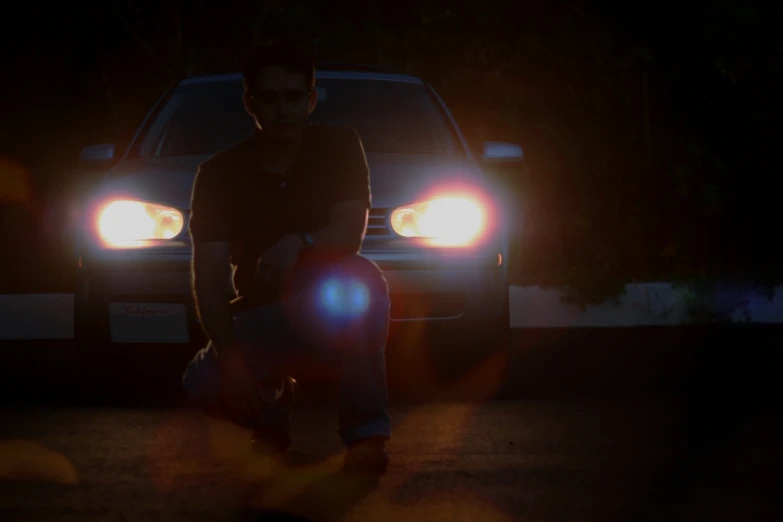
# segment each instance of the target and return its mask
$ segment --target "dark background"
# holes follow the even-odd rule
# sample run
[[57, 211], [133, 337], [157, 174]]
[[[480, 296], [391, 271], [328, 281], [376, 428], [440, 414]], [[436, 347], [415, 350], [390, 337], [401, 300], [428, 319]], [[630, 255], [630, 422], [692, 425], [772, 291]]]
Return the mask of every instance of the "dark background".
[[70, 292], [73, 261], [68, 236], [85, 190], [96, 176], [75, 168], [81, 146], [112, 141], [122, 148], [156, 99], [179, 77], [222, 71], [237, 71], [253, 42], [271, 38], [290, 38], [313, 49], [318, 60], [389, 65], [429, 80], [450, 105], [477, 151], [485, 139], [516, 141], [524, 146], [528, 165], [511, 180], [521, 211], [516, 234], [513, 283], [566, 287], [582, 302], [599, 302], [618, 293], [626, 282], [661, 280], [699, 284], [705, 281], [738, 281], [770, 287], [783, 280], [778, 181], [782, 164], [775, 148], [780, 137], [783, 46], [780, 5], [734, 0], [675, 4], [656, 2], [421, 1], [365, 2], [116, 0], [109, 2], [12, 2], [0, 6], [0, 50], [4, 73], [0, 88], [0, 227], [3, 246], [0, 293]]
[[[311, 47], [319, 60], [385, 64], [429, 80], [453, 110], [477, 152], [485, 139], [514, 141], [524, 145], [528, 164], [509, 180], [519, 205], [512, 283], [565, 287], [582, 303], [602, 301], [617, 294], [627, 282], [665, 280], [708, 288], [711, 281], [739, 281], [768, 288], [783, 281], [779, 178], [783, 42], [781, 5], [735, 0], [675, 4], [659, 2], [426, 1], [119, 1], [109, 2], [14, 2], [0, 5], [0, 201], [0, 293], [72, 292], [73, 258], [68, 239], [83, 197], [98, 174], [82, 171], [75, 162], [84, 145], [112, 142], [123, 148], [151, 106], [178, 77], [238, 69], [254, 41], [285, 36]], [[672, 394], [678, 399], [667, 407], [673, 439], [659, 442], [670, 447], [675, 470], [659, 482], [670, 492], [704, 482], [697, 462], [708, 461], [704, 475], [727, 481], [722, 489], [706, 490], [715, 511], [734, 515], [717, 501], [734, 502], [740, 520], [776, 501], [780, 459], [779, 396], [779, 325], [730, 326], [710, 327], [517, 330], [509, 348], [497, 347], [505, 364], [498, 396], [508, 399], [583, 398], [609, 395], [631, 401], [648, 394]], [[3, 401], [70, 405], [78, 398], [116, 408], [122, 394], [160, 404], [165, 387], [178, 389], [185, 358], [155, 351], [154, 364], [146, 353], [131, 349], [85, 354], [58, 340], [45, 349], [11, 343], [0, 386]], [[93, 465], [91, 450], [109, 442], [118, 453], [105, 453], [100, 460], [112, 509], [148, 508], [160, 498], [127, 478], [145, 477], [130, 457], [146, 448], [148, 433], [129, 430], [112, 409], [97, 414], [105, 431], [96, 432], [77, 415], [71, 421], [42, 409], [40, 421], [0, 425], [16, 437], [37, 437], [48, 428], [51, 441], [69, 433], [64, 452]], [[624, 453], [606, 445], [619, 440], [616, 428], [647, 416], [643, 408], [625, 417], [595, 415], [600, 405], [563, 421], [557, 406], [533, 404], [533, 413], [513, 401], [501, 406], [492, 429], [537, 434], [555, 455], [578, 447], [588, 433], [594, 433], [602, 472], [623, 460]], [[547, 475], [535, 470], [509, 476], [501, 469], [455, 469], [472, 491], [505, 484], [518, 512], [537, 499], [522, 497], [508, 486], [535, 489]], [[59, 489], [7, 489], [6, 496], [29, 510], [49, 510], [53, 519], [62, 515], [51, 498], [92, 510], [96, 491], [88, 483], [79, 497], [57, 496]], [[568, 479], [549, 481], [550, 504], [576, 510], [618, 495], [613, 482], [604, 479], [603, 496]], [[392, 397], [405, 399], [406, 383], [430, 385], [429, 379], [412, 379], [408, 352], [398, 351], [388, 360]], [[450, 372], [473, 367], [472, 353], [443, 342], [429, 348]], [[409, 488], [453, 483], [447, 474], [425, 475]], [[427, 447], [417, 430], [406, 448], [413, 454]], [[660, 495], [639, 500], [643, 511], [662, 504]], [[539, 432], [529, 426], [540, 416], [554, 419]], [[485, 389], [470, 382], [463, 393], [474, 399]], [[646, 447], [631, 437], [622, 444], [645, 454]], [[117, 443], [130, 433], [137, 439], [127, 446]], [[515, 446], [528, 450], [523, 438]], [[734, 472], [740, 462], [747, 473]]]

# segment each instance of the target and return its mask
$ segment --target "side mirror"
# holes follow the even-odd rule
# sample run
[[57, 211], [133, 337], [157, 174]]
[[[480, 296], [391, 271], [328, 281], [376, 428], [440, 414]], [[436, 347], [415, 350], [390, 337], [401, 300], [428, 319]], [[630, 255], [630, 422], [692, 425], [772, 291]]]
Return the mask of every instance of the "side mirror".
[[489, 141], [484, 143], [484, 148], [482, 158], [484, 162], [521, 162], [524, 158], [524, 153], [522, 148], [520, 145], [510, 143]]
[[93, 165], [98, 164], [106, 164], [112, 162], [115, 158], [115, 144], [101, 144], [99, 145], [94, 145], [83, 148], [80, 154], [80, 163]]

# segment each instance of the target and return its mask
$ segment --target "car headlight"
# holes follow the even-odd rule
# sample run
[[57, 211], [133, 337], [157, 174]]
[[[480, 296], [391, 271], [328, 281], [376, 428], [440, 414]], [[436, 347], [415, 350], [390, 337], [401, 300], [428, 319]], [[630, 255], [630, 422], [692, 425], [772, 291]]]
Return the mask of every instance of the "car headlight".
[[484, 229], [486, 224], [486, 216], [481, 204], [474, 200], [458, 197], [441, 197], [397, 208], [391, 213], [391, 224], [393, 231], [404, 237], [417, 238], [429, 238], [433, 244], [443, 246], [465, 246], [471, 244], [481, 233]]
[[158, 204], [134, 200], [115, 200], [101, 209], [97, 216], [97, 226], [101, 239], [109, 245], [114, 246], [132, 246], [143, 241], [172, 239], [180, 234], [183, 229], [184, 221], [182, 213], [174, 208]]

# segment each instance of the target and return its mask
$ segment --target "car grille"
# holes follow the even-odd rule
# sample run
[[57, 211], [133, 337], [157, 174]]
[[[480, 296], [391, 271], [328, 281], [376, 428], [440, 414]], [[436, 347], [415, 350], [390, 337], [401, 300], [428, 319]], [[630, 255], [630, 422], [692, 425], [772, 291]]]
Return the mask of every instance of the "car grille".
[[464, 313], [466, 305], [466, 297], [464, 293], [452, 292], [443, 292], [421, 293], [411, 292], [399, 293], [391, 292], [390, 297], [391, 305], [390, 314], [392, 320], [409, 319], [441, 319], [456, 318]]
[[388, 223], [388, 219], [389, 209], [383, 208], [370, 208], [368, 223], [366, 234], [366, 236], [382, 237], [391, 235]]

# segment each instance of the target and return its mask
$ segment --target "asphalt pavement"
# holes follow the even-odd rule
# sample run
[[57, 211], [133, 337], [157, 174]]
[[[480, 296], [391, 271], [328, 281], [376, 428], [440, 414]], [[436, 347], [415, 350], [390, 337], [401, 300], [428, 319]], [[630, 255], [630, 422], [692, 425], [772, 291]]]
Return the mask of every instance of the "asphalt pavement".
[[450, 520], [480, 521], [643, 520], [646, 513], [653, 520], [774, 520], [777, 471], [772, 462], [780, 464], [779, 433], [771, 429], [773, 419], [759, 415], [747, 426], [743, 442], [698, 463], [693, 476], [676, 498], [666, 494], [678, 456], [671, 448], [677, 437], [675, 416], [667, 401], [526, 401], [475, 403], [442, 403], [394, 409], [390, 470], [376, 485], [339, 473], [341, 450], [335, 431], [335, 415], [327, 409], [300, 410], [294, 420], [296, 459], [276, 465], [250, 452], [247, 431], [183, 409], [124, 409], [34, 410], [5, 412], [0, 445], [0, 473], [5, 479], [0, 490], [0, 519], [7, 521], [102, 521], [287, 520], [276, 513], [287, 513], [291, 520], [298, 520], [425, 521]]
[[190, 353], [151, 347], [114, 348], [102, 354], [78, 353], [70, 342], [4, 345], [0, 434], [0, 521], [339, 520], [483, 521], [780, 520], [779, 473], [783, 459], [777, 374], [781, 329], [712, 329], [517, 331], [508, 345], [463, 344], [447, 338], [423, 347], [405, 343], [388, 355], [393, 425], [390, 471], [376, 484], [339, 473], [342, 451], [336, 433], [336, 417], [327, 394], [303, 383], [300, 405], [294, 418], [294, 451], [287, 462], [273, 463], [250, 452], [247, 431], [183, 407], [170, 382]]

